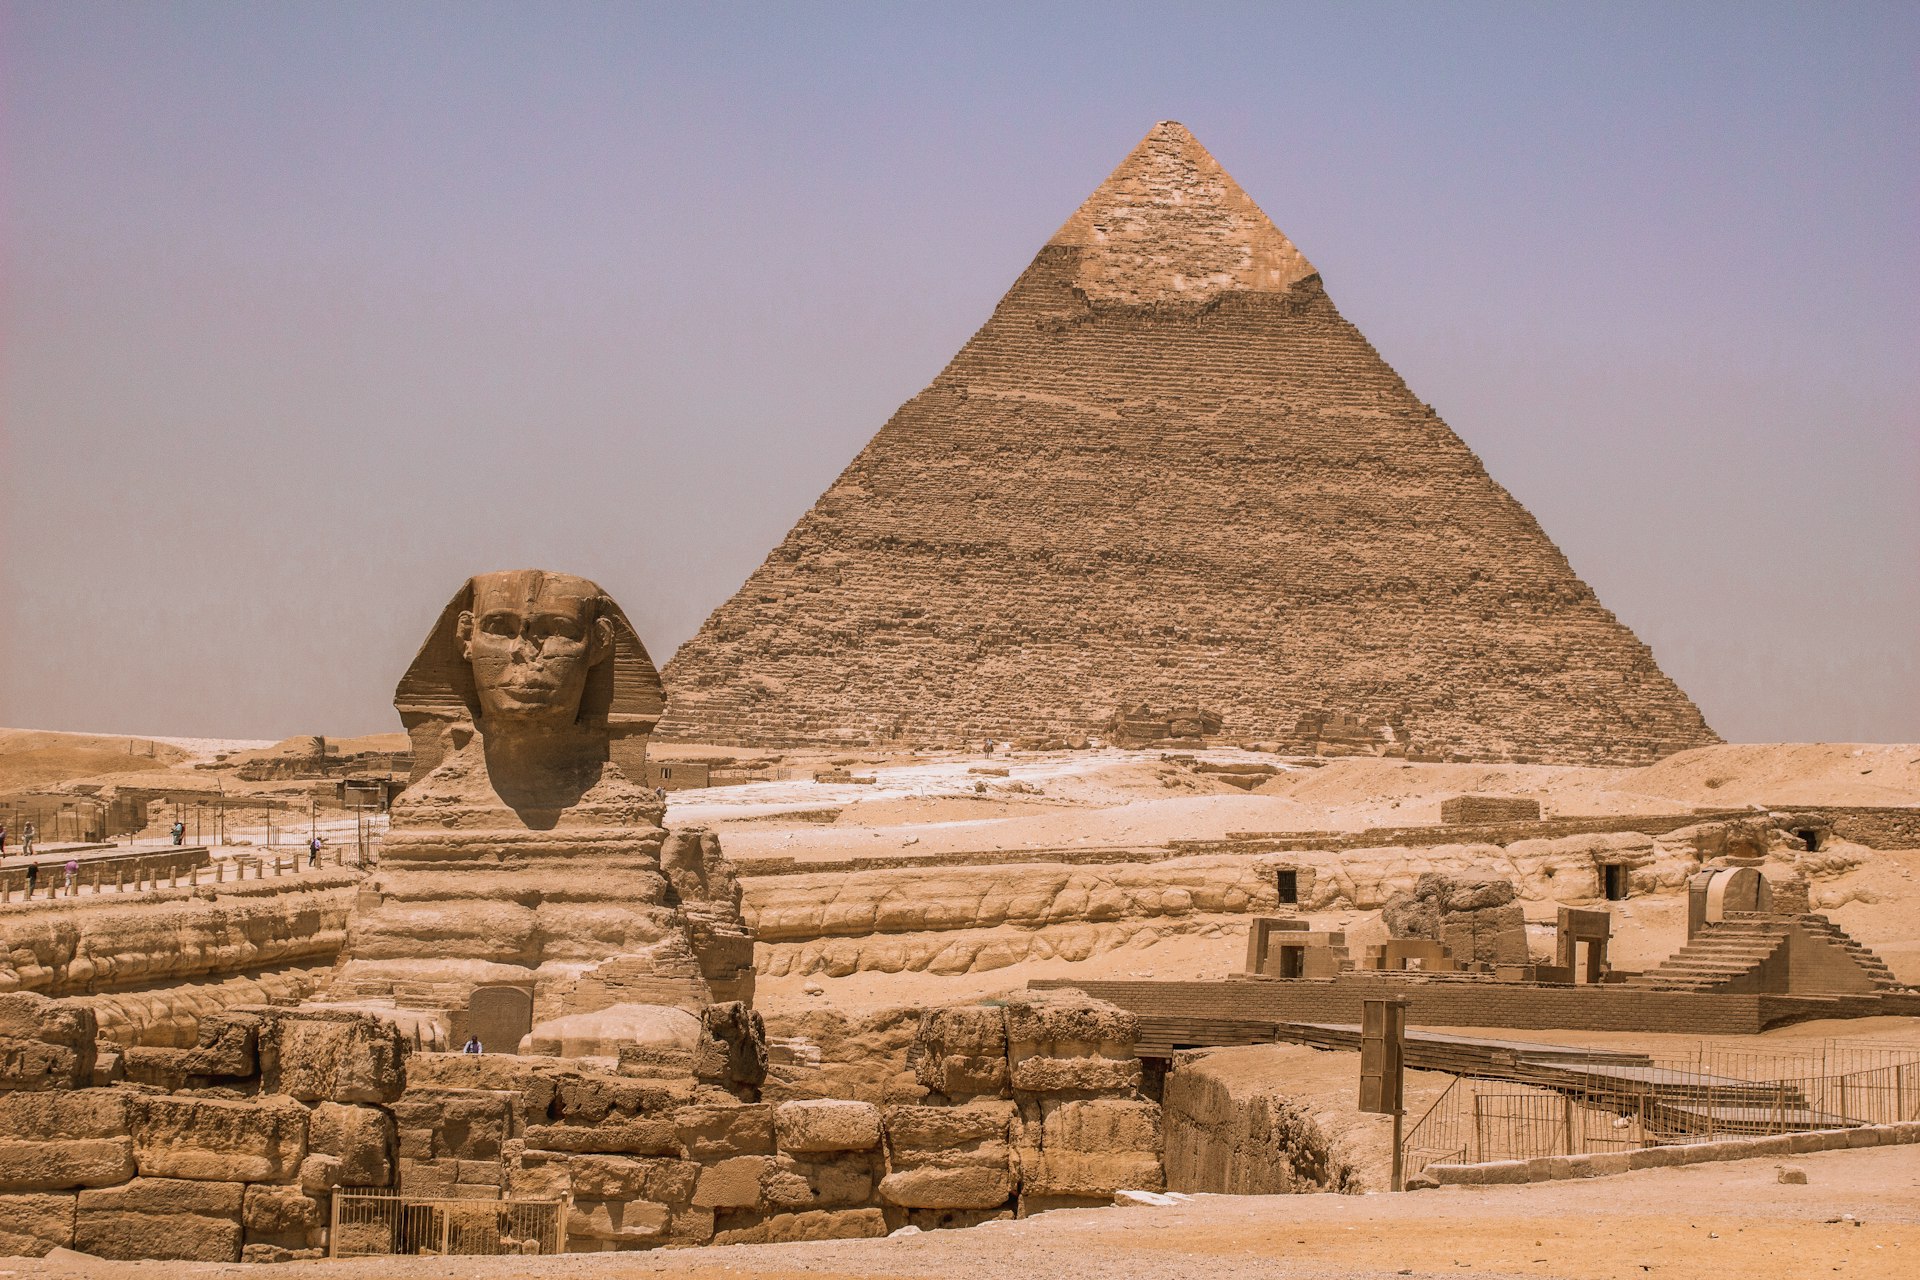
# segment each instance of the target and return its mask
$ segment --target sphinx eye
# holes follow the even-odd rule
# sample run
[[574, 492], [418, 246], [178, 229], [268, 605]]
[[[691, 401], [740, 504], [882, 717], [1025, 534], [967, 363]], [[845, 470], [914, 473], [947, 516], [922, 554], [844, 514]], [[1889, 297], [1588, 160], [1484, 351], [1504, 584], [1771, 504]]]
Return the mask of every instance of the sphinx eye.
[[543, 641], [558, 640], [569, 642], [577, 642], [584, 636], [584, 630], [578, 618], [561, 615], [550, 615], [533, 620], [531, 631]]
[[519, 629], [518, 620], [515, 616], [505, 613], [494, 613], [484, 616], [481, 622], [481, 629], [488, 634], [497, 636], [508, 637], [516, 635]]

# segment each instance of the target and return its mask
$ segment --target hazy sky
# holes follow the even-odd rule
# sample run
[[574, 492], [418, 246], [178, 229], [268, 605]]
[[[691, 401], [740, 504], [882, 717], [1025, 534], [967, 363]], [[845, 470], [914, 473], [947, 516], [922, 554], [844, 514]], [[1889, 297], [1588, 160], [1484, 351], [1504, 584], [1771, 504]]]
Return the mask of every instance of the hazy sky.
[[622, 603], [661, 663], [743, 579], [899, 404], [932, 380], [1052, 232], [1158, 118], [1183, 120], [1318, 267], [1338, 307], [1483, 459], [1729, 739], [1920, 740], [1920, 5], [1077, 5], [100, 4], [0, 2], [0, 724], [80, 730], [271, 737], [394, 729], [391, 688], [456, 584], [471, 572], [535, 565], [596, 577]]

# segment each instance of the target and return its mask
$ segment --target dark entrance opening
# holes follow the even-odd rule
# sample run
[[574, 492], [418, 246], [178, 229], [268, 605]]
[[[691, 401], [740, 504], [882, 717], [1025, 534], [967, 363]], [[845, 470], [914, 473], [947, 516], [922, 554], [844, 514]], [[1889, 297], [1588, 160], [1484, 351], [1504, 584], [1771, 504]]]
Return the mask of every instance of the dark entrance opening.
[[1605, 864], [1602, 869], [1603, 879], [1603, 895], [1608, 900], [1625, 900], [1628, 896], [1628, 867], [1623, 864]]
[[1297, 904], [1299, 900], [1298, 885], [1298, 871], [1290, 869], [1277, 871], [1277, 881], [1278, 901], [1283, 904]]
[[1303, 973], [1304, 947], [1294, 946], [1286, 946], [1281, 949], [1280, 977], [1299, 979]]
[[1801, 839], [1807, 850], [1812, 851], [1818, 851], [1820, 847], [1819, 833], [1813, 829], [1798, 829], [1794, 834]]

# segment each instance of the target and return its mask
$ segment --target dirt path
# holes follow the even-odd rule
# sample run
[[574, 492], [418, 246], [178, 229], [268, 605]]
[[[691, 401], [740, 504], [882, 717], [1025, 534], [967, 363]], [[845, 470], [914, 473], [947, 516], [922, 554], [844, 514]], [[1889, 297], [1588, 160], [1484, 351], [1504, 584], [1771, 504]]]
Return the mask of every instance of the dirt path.
[[[904, 1280], [1250, 1280], [1254, 1277], [1563, 1277], [1572, 1280], [1636, 1280], [1648, 1276], [1706, 1280], [1830, 1276], [1902, 1279], [1920, 1273], [1920, 1146], [1815, 1154], [1790, 1161], [1808, 1174], [1808, 1185], [1781, 1185], [1774, 1159], [1665, 1169], [1594, 1181], [1391, 1196], [1200, 1197], [1173, 1208], [1067, 1211], [1015, 1222], [894, 1239], [539, 1259], [368, 1260], [300, 1265], [297, 1274], [351, 1280], [504, 1280], [508, 1277], [640, 1277]], [[256, 1267], [176, 1263], [102, 1264], [0, 1259], [0, 1277], [234, 1277], [262, 1275]]]

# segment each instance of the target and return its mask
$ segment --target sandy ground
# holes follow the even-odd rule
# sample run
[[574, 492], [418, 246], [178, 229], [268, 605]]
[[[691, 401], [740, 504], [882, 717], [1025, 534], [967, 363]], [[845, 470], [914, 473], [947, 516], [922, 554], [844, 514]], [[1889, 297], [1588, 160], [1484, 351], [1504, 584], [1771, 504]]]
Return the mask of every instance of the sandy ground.
[[[1920, 1146], [1814, 1154], [1791, 1159], [1809, 1177], [1806, 1185], [1781, 1185], [1772, 1159], [1645, 1171], [1596, 1181], [1369, 1196], [1199, 1197], [1172, 1207], [1060, 1211], [1017, 1222], [885, 1239], [556, 1258], [373, 1259], [303, 1264], [299, 1274], [416, 1280], [667, 1275], [709, 1280], [721, 1277], [1022, 1280], [1162, 1280], [1200, 1276], [1229, 1280], [1257, 1277], [1564, 1277], [1568, 1280], [1638, 1280], [1647, 1276], [1702, 1280], [1829, 1276], [1903, 1279], [1920, 1273]], [[258, 1272], [235, 1264], [121, 1264], [15, 1259], [0, 1267], [0, 1276], [240, 1276]]]
[[[1549, 816], [1610, 816], [1801, 804], [1920, 805], [1920, 747], [1841, 744], [1726, 745], [1686, 752], [1641, 770], [1512, 765], [1416, 764], [1369, 758], [1313, 764], [1228, 748], [1192, 753], [1204, 761], [1275, 766], [1282, 771], [1249, 793], [1163, 758], [1181, 753], [1107, 751], [932, 759], [866, 756], [847, 767], [876, 781], [871, 785], [822, 784], [800, 779], [672, 793], [669, 821], [714, 825], [734, 857], [840, 858], [862, 854], [924, 854], [972, 850], [1149, 845], [1180, 839], [1217, 839], [1234, 832], [1355, 831], [1373, 826], [1434, 825], [1443, 800], [1468, 792], [1538, 798]], [[783, 820], [781, 815], [838, 810], [832, 822]], [[1006, 778], [975, 771], [1005, 768]]]

